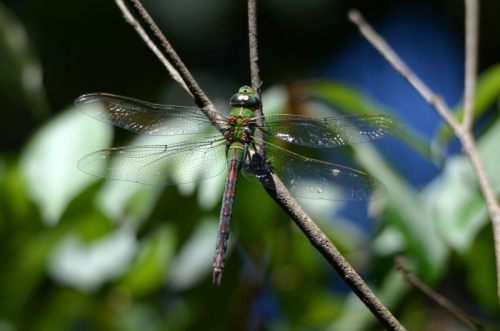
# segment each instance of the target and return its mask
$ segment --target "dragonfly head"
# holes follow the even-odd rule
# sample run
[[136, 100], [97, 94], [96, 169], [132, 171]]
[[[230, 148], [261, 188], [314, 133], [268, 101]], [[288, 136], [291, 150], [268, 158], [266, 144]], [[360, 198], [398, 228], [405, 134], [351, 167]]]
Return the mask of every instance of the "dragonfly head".
[[257, 109], [261, 107], [261, 102], [260, 98], [257, 93], [254, 89], [248, 86], [241, 86], [238, 92], [231, 97], [230, 102], [231, 107], [241, 107], [248, 108], [252, 110]]

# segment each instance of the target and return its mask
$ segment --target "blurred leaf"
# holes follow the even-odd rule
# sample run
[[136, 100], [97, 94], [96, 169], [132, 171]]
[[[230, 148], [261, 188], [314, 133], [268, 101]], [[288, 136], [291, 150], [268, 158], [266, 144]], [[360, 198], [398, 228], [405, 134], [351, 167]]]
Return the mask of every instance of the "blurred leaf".
[[[457, 250], [462, 253], [469, 249], [477, 234], [486, 224], [489, 219], [484, 199], [478, 186], [477, 177], [470, 164], [469, 158], [463, 155], [449, 157], [442, 173], [424, 190], [423, 197], [433, 209], [433, 217], [443, 237]], [[495, 192], [500, 193], [500, 174], [498, 166], [500, 162], [500, 152], [497, 145], [500, 140], [500, 120], [497, 120], [478, 141], [478, 149]]]
[[[293, 90], [303, 97], [298, 97], [301, 101], [305, 96], [319, 99], [325, 102], [335, 109], [339, 109], [352, 115], [373, 114], [377, 113], [386, 114], [391, 113], [387, 107], [381, 106], [374, 100], [369, 99], [367, 96], [355, 88], [344, 84], [328, 81], [305, 81], [307, 82], [295, 84]], [[418, 134], [406, 128], [395, 133], [396, 136], [402, 141], [425, 157], [430, 157], [430, 152], [427, 141]]]
[[93, 291], [104, 282], [111, 279], [115, 279], [127, 269], [136, 249], [135, 233], [131, 231], [131, 227], [124, 226], [119, 229], [108, 236], [90, 243], [84, 242], [78, 234], [70, 233], [58, 243], [52, 255], [49, 265], [49, 271], [53, 278], [60, 282], [74, 287], [82, 291]]
[[497, 118], [495, 123], [477, 140], [477, 146], [482, 160], [485, 166], [487, 174], [496, 193], [500, 195], [500, 171], [498, 166], [500, 163], [500, 150], [498, 147], [498, 143], [500, 140], [500, 118]]
[[[358, 144], [354, 146], [356, 161], [364, 167], [370, 173], [383, 182], [388, 191], [387, 198], [371, 201], [372, 205], [385, 204], [385, 219], [390, 225], [395, 227], [404, 240], [399, 242], [405, 245], [399, 249], [404, 250], [418, 261], [419, 274], [423, 275], [426, 280], [436, 279], [444, 270], [445, 262], [449, 252], [443, 240], [437, 230], [432, 216], [433, 212], [410, 186], [387, 164], [370, 144]], [[386, 245], [381, 240], [388, 237], [383, 236], [376, 238], [375, 247], [382, 247]], [[398, 243], [391, 240], [391, 245]], [[382, 208], [378, 205], [376, 209]]]
[[137, 224], [147, 218], [153, 211], [162, 191], [162, 187], [158, 186], [151, 186], [116, 180], [111, 180], [106, 182], [97, 195], [96, 202], [99, 208], [114, 222], [133, 224]]
[[431, 182], [422, 193], [422, 197], [428, 206], [433, 210], [432, 217], [442, 236], [453, 248], [462, 253], [467, 250], [477, 233], [485, 223], [487, 212], [483, 199], [477, 188], [474, 175], [470, 166], [469, 160], [463, 156], [457, 156], [448, 159], [442, 174]]
[[3, 246], [3, 254], [8, 253], [11, 257], [3, 255], [2, 260], [8, 272], [2, 272], [0, 278], [1, 292], [3, 297], [9, 300], [0, 300], [0, 314], [3, 316], [17, 316], [23, 309], [45, 276], [47, 257], [56, 242], [52, 233], [30, 233], [28, 241], [18, 235], [12, 239], [9, 246]]
[[47, 112], [47, 104], [42, 83], [42, 70], [38, 60], [31, 47], [26, 31], [20, 22], [0, 3], [0, 100], [3, 100], [2, 108], [9, 104], [15, 105], [21, 103], [27, 105], [28, 109], [39, 115]]
[[21, 163], [22, 170], [25, 177], [29, 194], [38, 206], [46, 224], [56, 224], [70, 201], [92, 182], [97, 179], [81, 173], [75, 166], [81, 157], [91, 151], [108, 146], [111, 140], [111, 127], [87, 118], [75, 111], [67, 111], [55, 118], [34, 135], [30, 142], [23, 152]]
[[[478, 119], [491, 107], [497, 102], [500, 96], [500, 63], [489, 68], [478, 77], [474, 102], [474, 118]], [[437, 133], [435, 145], [433, 147], [433, 152], [438, 155], [442, 154], [445, 147], [450, 140], [455, 136], [447, 124], [443, 122]], [[457, 119], [461, 121], [463, 117], [463, 104], [459, 104], [453, 111]]]
[[155, 290], [163, 284], [165, 279], [165, 275], [172, 258], [174, 252], [175, 242], [175, 236], [170, 226], [165, 225], [158, 229], [150, 238], [144, 238], [140, 244], [139, 251], [133, 264], [125, 276], [120, 282], [120, 285], [125, 287], [136, 297], [140, 297], [146, 295]]
[[[0, 206], [0, 219], [7, 220], [18, 220], [23, 219], [32, 212], [32, 204], [27, 195], [25, 186], [23, 184], [23, 177], [20, 168], [16, 165], [9, 165], [5, 162], [0, 161], [0, 198], [3, 203]], [[7, 225], [7, 222], [3, 222], [0, 227]]]
[[465, 262], [467, 266], [467, 270], [466, 279], [468, 286], [477, 300], [480, 302], [481, 306], [487, 308], [492, 314], [498, 314], [498, 299], [496, 291], [491, 289], [496, 289], [496, 275], [493, 236], [489, 227], [487, 231], [482, 231], [479, 236], [475, 237], [475, 240], [470, 250], [465, 257]]
[[[371, 210], [377, 211], [392, 210], [386, 214], [386, 218], [389, 223], [397, 228], [403, 240], [391, 241], [393, 245], [399, 243], [401, 247], [392, 246], [393, 250], [405, 250], [419, 261], [419, 272], [430, 279], [434, 279], [443, 272], [443, 263], [446, 259], [448, 250], [437, 232], [430, 215], [431, 211], [427, 209], [420, 199], [417, 193], [390, 167], [376, 150], [369, 144], [356, 144], [351, 146], [355, 152], [355, 159], [368, 173], [372, 174], [386, 185], [388, 192], [387, 198], [371, 201]], [[300, 100], [305, 96], [317, 98], [325, 101], [334, 107], [341, 108], [350, 114], [387, 113], [388, 111], [376, 105], [374, 101], [368, 99], [361, 93], [355, 89], [342, 84], [320, 81], [314, 81], [293, 85], [291, 94]], [[423, 155], [428, 157], [430, 153], [424, 140], [406, 129], [396, 133], [398, 137]], [[386, 247], [381, 240], [389, 237], [379, 237], [374, 247]]]
[[[210, 219], [200, 221], [191, 237], [183, 246], [180, 252], [176, 255], [169, 268], [168, 279], [169, 284], [175, 289], [180, 290], [191, 287], [205, 277], [211, 270], [217, 233], [217, 220]], [[229, 252], [232, 247], [228, 247]]]

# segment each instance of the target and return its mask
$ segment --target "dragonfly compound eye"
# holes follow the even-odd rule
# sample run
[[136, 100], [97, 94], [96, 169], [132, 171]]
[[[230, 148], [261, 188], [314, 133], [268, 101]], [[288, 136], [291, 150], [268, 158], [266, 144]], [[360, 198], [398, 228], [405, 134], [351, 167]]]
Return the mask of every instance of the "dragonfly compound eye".
[[233, 95], [230, 101], [231, 107], [243, 107], [251, 109], [256, 109], [261, 107], [261, 101], [259, 97], [254, 89], [248, 86], [242, 86], [236, 94]]

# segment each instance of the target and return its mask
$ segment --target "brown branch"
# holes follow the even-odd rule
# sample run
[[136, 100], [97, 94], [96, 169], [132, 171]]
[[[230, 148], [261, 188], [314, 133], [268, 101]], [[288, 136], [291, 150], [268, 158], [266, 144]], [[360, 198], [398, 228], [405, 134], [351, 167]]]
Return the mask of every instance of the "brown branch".
[[154, 53], [167, 68], [176, 81], [178, 81], [193, 97], [197, 105], [205, 111], [205, 113], [215, 127], [222, 132], [225, 127], [223, 123], [225, 123], [224, 118], [217, 112], [213, 103], [200, 87], [172, 46], [163, 34], [147, 11], [138, 0], [130, 0], [133, 4], [137, 11], [148, 27], [151, 32], [163, 48], [163, 53], [155, 46], [150, 46], [155, 43], [152, 41], [136, 19], [132, 15], [122, 0], [115, 0], [119, 8], [122, 12], [127, 22], [131, 24], [148, 47], [152, 49]]
[[472, 125], [474, 112], [474, 98], [476, 83], [477, 60], [478, 42], [478, 18], [479, 4], [477, 0], [465, 0], [466, 27], [465, 64], [464, 104], [464, 113], [463, 126], [466, 130], [470, 130]]
[[[353, 291], [361, 300], [381, 323], [389, 330], [404, 330], [404, 328], [399, 322], [375, 295], [344, 257], [340, 253], [335, 246], [307, 214], [282, 183], [278, 176], [271, 174], [268, 180], [274, 184], [274, 188], [270, 189], [265, 186], [268, 193], [292, 219], [299, 228], [309, 240], [313, 246], [317, 249], [344, 280]], [[250, 67], [252, 87], [257, 90], [260, 88], [261, 82], [259, 75], [257, 29], [256, 0], [248, 0], [248, 24], [250, 59]], [[256, 145], [262, 147], [262, 152], [257, 152], [262, 156], [262, 160], [266, 160], [264, 156], [263, 133], [261, 130], [256, 130], [255, 135]], [[263, 110], [259, 110], [261, 115]], [[262, 126], [262, 122], [257, 124]], [[257, 117], [260, 120], [264, 119]]]
[[293, 197], [276, 174], [270, 174], [271, 178], [267, 180], [274, 182], [274, 189], [266, 188], [268, 193], [291, 218], [312, 244], [325, 258], [363, 303], [374, 315], [387, 330], [406, 330], [392, 314], [375, 295], [355, 270], [341, 254], [330, 240], [307, 214], [300, 205]]
[[415, 88], [428, 103], [432, 105], [448, 124], [454, 129], [461, 130], [448, 107], [440, 96], [434, 93], [406, 64], [379, 34], [366, 22], [361, 14], [356, 10], [351, 10], [349, 13], [349, 19], [358, 26], [359, 29], [362, 34], [381, 54], [393, 67], [400, 74]]
[[[260, 73], [258, 62], [259, 58], [258, 53], [257, 28], [257, 0], [248, 0], [248, 29], [249, 47], [250, 69], [251, 80], [252, 88], [260, 94], [261, 81], [259, 71]], [[262, 130], [257, 130], [254, 134], [254, 139], [257, 153], [261, 156], [262, 159], [265, 159], [264, 134]], [[259, 127], [263, 127], [264, 123], [262, 107], [259, 109], [255, 110], [256, 123]]]
[[126, 21], [133, 26], [133, 27], [146, 44], [153, 52], [160, 61], [166, 68], [170, 74], [172, 78], [180, 84], [187, 92], [191, 94], [185, 82], [182, 78], [179, 73], [170, 63], [163, 54], [158, 48], [137, 20], [133, 16], [125, 4], [122, 0], [115, 0], [117, 5], [122, 12]]
[[249, 45], [250, 67], [252, 88], [256, 89], [260, 89], [261, 83], [259, 72], [260, 72], [258, 62], [259, 58], [258, 53], [257, 28], [257, 5], [256, 0], [248, 0], [248, 23]]
[[440, 306], [451, 314], [456, 318], [474, 330], [486, 330], [481, 324], [476, 321], [468, 314], [450, 301], [445, 297], [439, 293], [435, 291], [424, 283], [414, 274], [409, 271], [402, 256], [395, 257], [395, 263], [396, 267], [403, 275], [407, 281], [409, 283], [416, 288], [426, 295]]
[[[386, 59], [393, 67], [398, 72], [415, 88], [428, 103], [432, 105], [439, 114], [451, 128], [455, 135], [460, 141], [466, 154], [469, 158], [478, 180], [480, 188], [485, 199], [488, 210], [492, 223], [496, 262], [497, 290], [497, 295], [500, 300], [500, 207], [497, 201], [496, 196], [485, 168], [478, 151], [471, 127], [467, 127], [468, 123], [461, 124], [455, 118], [451, 110], [438, 95], [431, 91], [391, 48], [380, 35], [376, 33], [359, 12], [352, 9], [349, 13], [349, 17], [352, 22], [357, 25], [360, 31], [363, 35]], [[474, 28], [474, 24], [467, 24], [467, 35], [476, 33], [478, 28]], [[469, 73], [467, 79], [476, 81], [475, 74]], [[467, 98], [474, 99], [473, 91], [467, 93]], [[468, 110], [471, 123], [472, 121], [473, 108]], [[478, 15], [477, 10], [474, 10], [466, 15]], [[475, 56], [473, 52], [467, 51], [466, 56]], [[466, 63], [475, 62], [475, 59], [467, 59]], [[468, 83], [469, 88], [473, 89], [474, 83]], [[473, 106], [473, 101], [466, 101], [469, 103]], [[465, 39], [472, 39], [470, 36]]]
[[[388, 330], [405, 330], [403, 326], [399, 323], [368, 287], [362, 279], [342, 256], [333, 244], [305, 212], [288, 191], [277, 176], [269, 173], [275, 186], [275, 190], [268, 189], [268, 194], [285, 210], [313, 244], [353, 290], [362, 301]], [[131, 0], [137, 9], [140, 15], [147, 23], [154, 36], [159, 39], [169, 63], [179, 74], [198, 105], [212, 109], [213, 105], [198, 85], [172, 47], [156, 25], [153, 20], [138, 0]], [[258, 57], [257, 49], [256, 4], [254, 0], [249, 0], [248, 6], [249, 10], [249, 37], [251, 64], [252, 85], [258, 92], [260, 85], [260, 81], [257, 61]], [[126, 20], [131, 23], [130, 16]], [[118, 4], [122, 0], [116, 0]]]

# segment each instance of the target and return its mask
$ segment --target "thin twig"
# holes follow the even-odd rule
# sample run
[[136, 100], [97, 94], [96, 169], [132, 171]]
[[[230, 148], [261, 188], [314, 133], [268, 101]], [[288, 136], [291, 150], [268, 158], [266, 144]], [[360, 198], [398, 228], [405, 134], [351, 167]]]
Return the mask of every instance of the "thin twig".
[[[362, 301], [366, 305], [385, 327], [391, 330], [404, 330], [404, 328], [391, 313], [374, 294], [345, 258], [340, 253], [335, 246], [307, 214], [282, 183], [278, 176], [271, 174], [272, 178], [271, 180], [275, 187], [272, 189], [265, 188], [269, 194], [288, 214], [299, 228], [304, 233], [311, 243], [324, 257]], [[248, 35], [250, 54], [250, 71], [253, 89], [259, 90], [261, 84], [258, 61], [259, 60], [257, 34], [257, 7], [256, 0], [248, 0]], [[254, 137], [257, 146], [262, 148], [261, 152], [257, 151], [265, 161], [262, 130], [256, 130]], [[256, 111], [256, 116], [261, 122], [256, 124], [263, 126], [262, 110], [260, 108], [258, 114]]]
[[260, 72], [258, 63], [259, 59], [258, 53], [257, 28], [257, 5], [256, 0], [248, 0], [248, 24], [249, 46], [250, 65], [251, 79], [252, 87], [256, 89], [260, 89], [261, 82], [259, 72]]
[[[133, 4], [141, 17], [146, 23], [149, 29], [162, 45], [164, 53], [159, 58], [168, 68], [172, 66], [174, 70], [169, 72], [179, 76], [182, 81], [181, 85], [192, 95], [197, 105], [205, 111], [205, 113], [215, 127], [221, 132], [225, 129], [224, 122], [224, 118], [216, 110], [214, 105], [198, 84], [185, 65], [169, 42], [165, 37], [154, 21], [139, 0], [130, 0]], [[124, 15], [127, 22], [131, 24], [149, 47], [152, 42], [147, 34], [130, 12], [128, 11], [127, 7], [122, 0], [115, 0], [118, 6]], [[156, 56], [159, 51], [156, 47], [152, 49]], [[163, 62], [161, 58], [166, 58], [168, 65]], [[174, 77], [177, 82], [179, 80]]]
[[355, 270], [341, 254], [330, 240], [307, 214], [286, 188], [278, 176], [272, 173], [270, 181], [274, 183], [273, 189], [265, 187], [268, 193], [292, 219], [299, 228], [306, 236], [313, 246], [319, 251], [353, 291], [387, 330], [406, 330], [400, 323], [375, 295]]
[[122, 0], [115, 0], [116, 4], [122, 12], [126, 21], [133, 26], [133, 27], [146, 44], [153, 52], [160, 61], [166, 68], [170, 74], [172, 78], [180, 84], [187, 92], [191, 94], [185, 82], [182, 78], [179, 73], [170, 63], [158, 48], [155, 44], [149, 37], [149, 36], [139, 23], [133, 16], [125, 4]]
[[474, 98], [476, 81], [478, 42], [478, 18], [479, 4], [477, 0], [465, 0], [466, 29], [465, 60], [464, 108], [464, 113], [463, 126], [466, 130], [470, 130], [472, 125], [474, 110]]
[[[399, 322], [375, 295], [344, 257], [340, 253], [335, 246], [307, 214], [282, 183], [278, 176], [271, 174], [272, 178], [269, 180], [274, 184], [274, 188], [270, 189], [265, 186], [267, 191], [270, 195], [288, 214], [299, 228], [306, 236], [314, 247], [319, 251], [361, 300], [388, 330], [404, 330], [404, 328]], [[256, 5], [256, 0], [248, 0], [248, 23], [250, 59], [250, 67], [252, 86], [256, 90], [260, 89], [261, 81], [259, 76], [258, 55], [257, 24]], [[254, 137], [257, 146], [262, 147], [262, 160], [266, 160], [263, 154], [265, 150], [263, 144], [263, 132], [260, 130], [256, 130]], [[263, 118], [256, 114], [261, 122]], [[262, 115], [262, 110], [260, 109], [260, 115]], [[262, 122], [257, 124], [262, 126]]]
[[364, 19], [360, 12], [356, 10], [351, 10], [349, 13], [349, 19], [356, 24], [363, 35], [381, 54], [393, 67], [398, 72], [417, 90], [428, 103], [435, 107], [438, 112], [453, 129], [461, 130], [458, 123], [455, 120], [451, 112], [441, 97], [433, 92], [406, 64], [387, 43]]
[[444, 309], [468, 326], [474, 330], [485, 330], [483, 326], [472, 318], [471, 316], [454, 304], [445, 297], [439, 293], [435, 291], [424, 283], [414, 274], [409, 271], [402, 256], [395, 257], [395, 264], [397, 269], [401, 271], [407, 281], [416, 288], [418, 289], [434, 301]]
[[[350, 20], [357, 25], [360, 31], [363, 35], [387, 60], [393, 67], [398, 72], [415, 88], [428, 103], [432, 105], [450, 127], [463, 146], [465, 153], [469, 158], [473, 168], [477, 176], [480, 188], [485, 200], [492, 223], [496, 261], [497, 291], [498, 298], [500, 299], [500, 207], [497, 201], [496, 196], [479, 154], [471, 128], [461, 124], [455, 119], [451, 110], [438, 95], [431, 91], [409, 68], [396, 54], [380, 35], [376, 33], [359, 12], [352, 9], [349, 13]], [[466, 34], [471, 34], [477, 32], [477, 29], [472, 29], [473, 24], [466, 24], [471, 29], [467, 29]], [[470, 75], [469, 80], [476, 80], [476, 75]], [[474, 99], [473, 90], [467, 98]], [[467, 14], [474, 15], [478, 14], [477, 10]], [[466, 56], [471, 56], [470, 52], [467, 52]], [[476, 83], [469, 83], [472, 87]], [[473, 101], [469, 101], [473, 108]], [[473, 109], [467, 111], [472, 114]], [[471, 117], [470, 121], [472, 122], [472, 115], [467, 115]], [[468, 62], [474, 61], [469, 59]]]
[[[260, 76], [260, 72], [258, 63], [259, 59], [258, 53], [257, 28], [257, 0], [248, 0], [248, 27], [249, 47], [250, 69], [251, 80], [252, 88], [256, 90], [260, 96], [261, 81]], [[261, 158], [265, 160], [264, 134], [262, 130], [257, 130], [254, 134], [254, 139], [257, 151]], [[259, 109], [255, 110], [256, 123], [259, 127], [263, 127], [264, 123], [262, 107]]]

